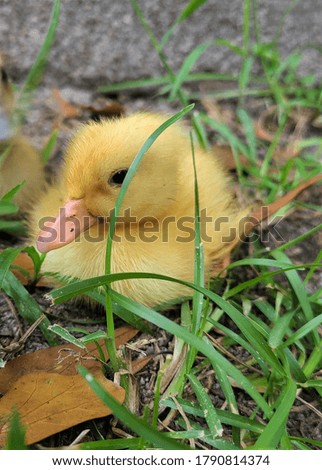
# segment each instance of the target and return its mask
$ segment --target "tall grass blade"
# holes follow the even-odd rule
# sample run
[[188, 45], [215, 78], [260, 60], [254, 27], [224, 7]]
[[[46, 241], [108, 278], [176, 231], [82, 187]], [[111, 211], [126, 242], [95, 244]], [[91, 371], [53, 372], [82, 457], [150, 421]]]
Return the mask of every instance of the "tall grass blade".
[[[38, 304], [14, 275], [14, 274], [8, 271], [2, 283], [2, 289], [9, 297], [13, 299], [16, 306], [21, 316], [25, 319], [30, 323], [34, 323], [43, 313], [41, 309]], [[51, 346], [57, 344], [57, 342], [54, 335], [48, 330], [48, 326], [51, 324], [47, 318], [41, 322], [39, 326], [45, 338]]]
[[26, 109], [31, 98], [31, 94], [38, 86], [42, 77], [49, 53], [53, 44], [59, 19], [60, 5], [60, 0], [55, 0], [48, 30], [45, 39], [29, 73], [19, 93], [17, 100], [17, 112], [18, 114], [17, 119], [19, 124], [23, 118]]
[[252, 449], [276, 449], [280, 441], [285, 430], [285, 426], [292, 406], [296, 397], [297, 389], [296, 383], [289, 379], [283, 391], [284, 396], [275, 412], [273, 416], [256, 442]]
[[223, 433], [223, 429], [219, 418], [208, 394], [204, 389], [202, 385], [193, 373], [188, 374], [188, 378], [196, 395], [199, 404], [204, 413], [204, 417], [208, 425], [208, 427], [211, 432], [211, 437], [214, 439], [219, 436], [220, 437]]
[[143, 437], [146, 441], [151, 443], [157, 448], [168, 450], [185, 450], [189, 448], [168, 437], [165, 437], [162, 433], [157, 431], [149, 426], [142, 420], [131, 413], [112, 396], [111, 396], [85, 367], [79, 365], [78, 370], [81, 375], [87, 382], [96, 395], [112, 410], [114, 415], [133, 431]]

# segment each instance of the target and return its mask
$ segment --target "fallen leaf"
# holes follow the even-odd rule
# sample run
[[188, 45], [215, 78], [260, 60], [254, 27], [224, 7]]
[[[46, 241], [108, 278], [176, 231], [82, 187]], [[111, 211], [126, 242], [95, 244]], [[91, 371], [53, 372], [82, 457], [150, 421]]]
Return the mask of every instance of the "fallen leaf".
[[[81, 364], [90, 369], [97, 367], [98, 363], [95, 357], [100, 357], [94, 342], [87, 345], [87, 350], [83, 350], [76, 346], [71, 344], [66, 344], [43, 349], [17, 357], [7, 363], [4, 368], [0, 369], [0, 393], [5, 394], [21, 376], [34, 372], [44, 371], [64, 375], [74, 375], [76, 372], [76, 367]], [[137, 334], [138, 330], [129, 325], [116, 329], [115, 336], [116, 347], [119, 347], [129, 341]], [[105, 347], [104, 341], [100, 339], [99, 343], [103, 350], [106, 358], [108, 356]]]
[[[12, 410], [15, 406], [18, 410], [22, 424], [27, 426], [26, 435], [26, 444], [30, 445], [56, 433], [88, 420], [106, 416], [111, 414], [111, 410], [98, 398], [81, 376], [77, 375], [67, 376], [55, 373], [39, 372], [35, 372], [22, 376], [17, 380], [10, 391], [0, 400], [0, 414], [1, 418], [0, 429], [0, 447], [4, 447]], [[125, 397], [125, 390], [105, 378], [99, 367], [91, 371], [105, 389], [109, 393], [118, 401], [122, 403]]]
[[[11, 270], [23, 285], [27, 285], [34, 282], [35, 273], [33, 261], [27, 253], [22, 252], [17, 255], [12, 264]], [[57, 287], [57, 280], [53, 277], [40, 275], [40, 276], [37, 280], [36, 285], [40, 287], [45, 287], [52, 288]]]
[[93, 119], [101, 117], [118, 117], [124, 114], [124, 108], [122, 105], [115, 101], [110, 101], [109, 99], [109, 101], [102, 104], [102, 106], [83, 105], [79, 106], [84, 110], [88, 111], [92, 114], [91, 118]]
[[286, 194], [279, 199], [265, 206], [256, 207], [250, 215], [248, 223], [248, 227], [245, 233], [246, 235], [251, 231], [253, 227], [257, 225], [263, 220], [267, 219], [278, 212], [280, 209], [293, 200], [298, 196], [301, 192], [317, 182], [322, 180], [322, 174], [318, 174], [304, 182], [291, 191]]
[[68, 119], [79, 116], [81, 113], [80, 108], [72, 104], [63, 98], [62, 94], [61, 93], [58, 89], [53, 89], [52, 94], [58, 108], [60, 117], [62, 120], [67, 119]]
[[141, 371], [151, 360], [154, 356], [153, 355], [149, 355], [135, 360], [130, 364], [130, 372], [133, 376], [134, 375]]

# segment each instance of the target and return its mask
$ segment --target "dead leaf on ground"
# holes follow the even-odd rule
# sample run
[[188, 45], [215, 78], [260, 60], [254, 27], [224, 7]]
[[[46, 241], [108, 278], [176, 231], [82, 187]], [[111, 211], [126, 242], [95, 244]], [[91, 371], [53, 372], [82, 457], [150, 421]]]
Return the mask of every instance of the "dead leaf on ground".
[[[38, 371], [43, 371], [65, 375], [75, 375], [77, 365], [83, 365], [88, 369], [96, 368], [99, 362], [94, 358], [99, 356], [95, 343], [88, 343], [86, 351], [72, 344], [66, 344], [39, 350], [34, 352], [19, 356], [8, 362], [3, 369], [0, 369], [0, 393], [3, 394], [7, 393], [16, 381], [23, 375]], [[132, 339], [137, 334], [138, 330], [129, 325], [116, 329], [115, 336], [116, 347], [119, 347]], [[104, 340], [98, 341], [103, 350], [106, 358], [108, 356], [105, 347]]]
[[[34, 264], [32, 260], [28, 254], [24, 252], [20, 252], [16, 257], [13, 262], [11, 266], [11, 270], [23, 285], [27, 285], [34, 282], [35, 273]], [[40, 276], [35, 283], [39, 287], [44, 287], [53, 288], [58, 287], [58, 281], [54, 277], [46, 276]]]
[[139, 372], [152, 360], [154, 356], [152, 355], [148, 355], [150, 356], [145, 356], [141, 358], [139, 358], [135, 360], [130, 363], [130, 374], [135, 375]]
[[53, 97], [58, 109], [58, 122], [62, 123], [61, 122], [67, 119], [75, 118], [80, 116], [83, 111], [87, 111], [91, 114], [90, 119], [96, 119], [99, 117], [118, 117], [124, 114], [124, 108], [119, 102], [105, 99], [100, 100], [103, 103], [96, 105], [91, 105], [73, 104], [64, 98], [61, 93], [59, 89], [54, 89], [52, 92]]
[[[26, 445], [32, 444], [56, 433], [88, 420], [106, 416], [111, 414], [111, 410], [99, 399], [80, 375], [67, 376], [55, 373], [39, 372], [33, 372], [18, 379], [12, 388], [0, 401], [0, 447], [4, 447], [12, 411], [14, 407], [18, 408], [21, 421], [27, 427], [26, 434]], [[125, 390], [105, 378], [99, 367], [91, 371], [106, 391], [118, 401], [122, 403], [125, 397]]]
[[80, 107], [72, 104], [66, 100], [58, 89], [53, 89], [52, 94], [56, 104], [58, 108], [59, 116], [61, 120], [73, 118], [79, 116], [81, 113]]
[[257, 225], [262, 221], [267, 219], [275, 214], [282, 208], [297, 197], [301, 192], [316, 183], [322, 180], [322, 174], [318, 174], [304, 182], [291, 191], [286, 194], [280, 198], [269, 204], [265, 206], [259, 206], [254, 208], [249, 217], [247, 222], [246, 222], [244, 231], [245, 235], [249, 234], [253, 228]]
[[92, 119], [100, 117], [118, 117], [124, 114], [124, 107], [116, 101], [112, 101], [110, 100], [106, 101], [106, 99], [102, 104], [101, 106], [85, 105], [80, 105], [81, 109], [85, 110], [90, 112], [92, 116], [91, 117]]

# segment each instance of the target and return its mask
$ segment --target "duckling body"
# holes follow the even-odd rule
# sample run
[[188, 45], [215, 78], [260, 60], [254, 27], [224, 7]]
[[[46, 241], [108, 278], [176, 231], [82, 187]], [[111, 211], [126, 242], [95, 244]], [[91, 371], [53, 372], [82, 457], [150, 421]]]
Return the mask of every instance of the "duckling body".
[[[68, 146], [60, 176], [54, 184], [48, 188], [30, 214], [30, 228], [31, 240], [37, 244], [39, 250], [47, 253], [42, 270], [83, 279], [104, 274], [106, 242], [110, 217], [126, 173], [135, 156], [149, 135], [165, 121], [165, 116], [148, 113], [142, 113], [119, 119], [84, 125], [76, 134]], [[190, 140], [180, 125], [173, 125], [160, 135], [145, 155], [126, 193], [117, 222], [112, 247], [111, 272], [147, 272], [167, 275], [181, 280], [194, 281], [194, 217], [195, 213], [194, 174]], [[212, 153], [195, 148], [195, 152], [201, 220], [201, 234], [205, 255], [205, 279], [216, 275], [222, 268], [222, 262], [239, 232], [238, 227], [242, 214], [236, 206], [228, 179], [220, 163]], [[152, 279], [134, 279], [113, 283], [112, 287], [121, 293], [146, 305], [156, 305], [191, 293], [189, 289], [176, 283]]]
[[23, 186], [14, 197], [13, 202], [17, 204], [21, 212], [25, 212], [37, 198], [45, 181], [44, 168], [39, 154], [24, 136], [14, 130], [11, 125], [11, 117], [14, 107], [14, 96], [6, 73], [0, 64], [0, 198], [10, 190], [25, 180], [25, 182]]

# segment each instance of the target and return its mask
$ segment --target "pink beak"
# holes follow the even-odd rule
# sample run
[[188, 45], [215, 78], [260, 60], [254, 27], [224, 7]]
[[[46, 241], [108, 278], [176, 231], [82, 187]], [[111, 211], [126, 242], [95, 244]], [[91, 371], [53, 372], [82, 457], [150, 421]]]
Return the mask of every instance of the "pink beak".
[[91, 215], [86, 208], [84, 199], [71, 199], [61, 208], [57, 217], [47, 221], [37, 237], [37, 248], [39, 252], [46, 253], [52, 250], [57, 249], [70, 243], [76, 239], [79, 235], [81, 233], [85, 231], [97, 221], [97, 218]]

